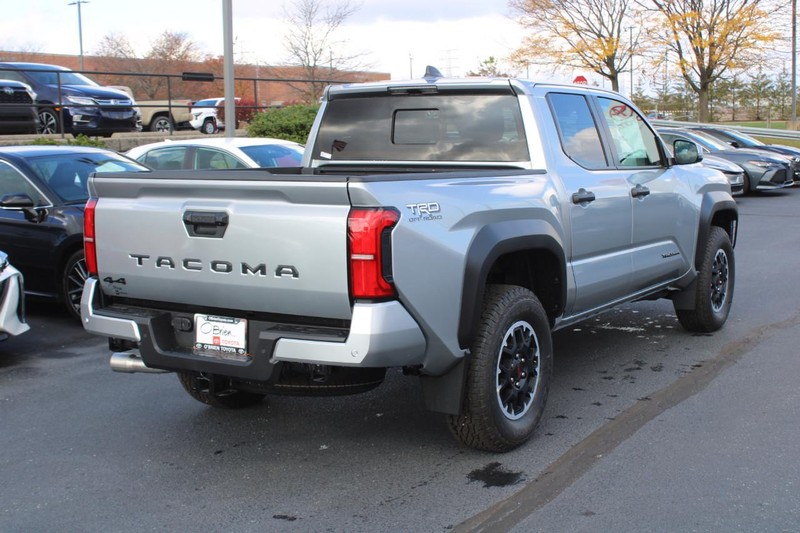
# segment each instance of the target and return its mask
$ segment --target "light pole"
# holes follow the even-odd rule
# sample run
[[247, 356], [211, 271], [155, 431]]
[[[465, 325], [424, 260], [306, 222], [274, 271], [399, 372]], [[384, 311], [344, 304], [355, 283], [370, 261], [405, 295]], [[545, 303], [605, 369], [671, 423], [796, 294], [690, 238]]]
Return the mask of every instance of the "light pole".
[[83, 71], [84, 69], [84, 55], [83, 51], [82, 30], [81, 4], [89, 3], [88, 0], [77, 0], [68, 4], [69, 5], [77, 5], [78, 17], [79, 40], [80, 60], [80, 70]]

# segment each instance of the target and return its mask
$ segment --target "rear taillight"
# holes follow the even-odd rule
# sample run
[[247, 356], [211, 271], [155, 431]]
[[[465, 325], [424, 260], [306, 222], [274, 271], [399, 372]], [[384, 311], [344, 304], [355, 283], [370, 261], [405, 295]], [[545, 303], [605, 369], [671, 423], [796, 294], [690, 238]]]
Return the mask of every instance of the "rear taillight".
[[84, 249], [86, 264], [89, 275], [96, 276], [98, 271], [97, 264], [96, 246], [95, 239], [95, 207], [97, 203], [97, 198], [90, 198], [85, 206], [84, 215]]
[[396, 295], [391, 275], [391, 231], [399, 219], [399, 212], [389, 208], [355, 208], [350, 211], [348, 221], [349, 262], [352, 299], [390, 298]]

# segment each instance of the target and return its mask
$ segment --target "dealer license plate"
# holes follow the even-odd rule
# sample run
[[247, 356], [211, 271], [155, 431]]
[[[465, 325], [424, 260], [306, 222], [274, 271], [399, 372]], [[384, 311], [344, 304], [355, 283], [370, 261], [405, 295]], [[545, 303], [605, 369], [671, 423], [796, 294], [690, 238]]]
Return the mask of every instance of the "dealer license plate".
[[247, 320], [245, 319], [202, 314], [195, 314], [195, 336], [194, 353], [200, 355], [218, 357], [243, 361], [248, 359], [247, 348]]

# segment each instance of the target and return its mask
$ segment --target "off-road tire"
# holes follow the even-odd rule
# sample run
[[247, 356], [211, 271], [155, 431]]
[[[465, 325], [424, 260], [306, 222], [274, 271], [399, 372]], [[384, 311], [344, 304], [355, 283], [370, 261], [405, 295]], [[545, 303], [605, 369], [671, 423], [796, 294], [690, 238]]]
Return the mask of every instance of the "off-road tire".
[[262, 401], [266, 395], [233, 389], [222, 390], [212, 394], [207, 386], [210, 378], [208, 378], [199, 372], [189, 371], [177, 371], [179, 381], [188, 394], [199, 402], [218, 408], [231, 409], [236, 409], [248, 407], [256, 404]]
[[721, 328], [726, 321], [730, 311], [734, 289], [735, 275], [735, 266], [733, 250], [728, 234], [721, 227], [712, 226], [704, 246], [700, 253], [698, 268], [698, 275], [695, 285], [695, 305], [693, 309], [676, 309], [676, 315], [681, 325], [686, 329], [693, 332], [712, 332]]
[[551, 382], [553, 361], [551, 333], [548, 318], [539, 300], [530, 290], [514, 285], [489, 285], [486, 291], [480, 323], [470, 349], [469, 364], [463, 407], [461, 415], [447, 415], [449, 429], [464, 445], [491, 452], [505, 452], [517, 447], [529, 440], [542, 417]]
[[71, 316], [80, 320], [80, 304], [82, 295], [83, 287], [88, 276], [88, 271], [87, 269], [83, 250], [81, 249], [70, 255], [65, 264], [62, 274], [60, 285], [60, 297], [68, 312]]

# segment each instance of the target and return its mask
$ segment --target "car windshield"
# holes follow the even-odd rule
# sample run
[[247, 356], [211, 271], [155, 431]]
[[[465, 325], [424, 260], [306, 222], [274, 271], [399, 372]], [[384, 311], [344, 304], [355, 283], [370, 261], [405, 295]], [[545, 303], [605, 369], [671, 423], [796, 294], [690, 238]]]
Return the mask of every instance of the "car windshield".
[[705, 134], [701, 132], [692, 132], [689, 134], [685, 134], [685, 136], [689, 137], [696, 142], [712, 150], [731, 150], [731, 146], [710, 135]]
[[108, 153], [85, 153], [63, 154], [43, 156], [29, 159], [29, 164], [40, 178], [47, 183], [64, 203], [85, 203], [89, 196], [87, 185], [89, 175], [94, 172], [150, 171], [148, 168], [134, 161], [109, 151]]
[[264, 168], [300, 166], [303, 154], [303, 149], [301, 146], [267, 144], [263, 145], [244, 146], [239, 149], [256, 162], [259, 166]]
[[738, 131], [733, 131], [725, 130], [725, 134], [726, 134], [740, 142], [741, 144], [745, 144], [747, 146], [764, 146], [766, 144], [746, 134], [742, 133]]
[[201, 100], [194, 103], [192, 107], [216, 107], [217, 105], [217, 99], [204, 99], [206, 100]]
[[42, 70], [34, 71], [27, 71], [28, 76], [35, 80], [37, 84], [42, 85], [58, 85], [56, 84], [67, 85], [98, 86], [94, 81], [78, 73], [70, 71]]

